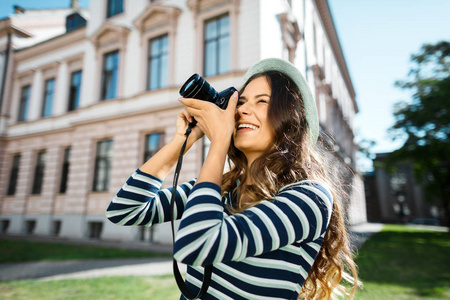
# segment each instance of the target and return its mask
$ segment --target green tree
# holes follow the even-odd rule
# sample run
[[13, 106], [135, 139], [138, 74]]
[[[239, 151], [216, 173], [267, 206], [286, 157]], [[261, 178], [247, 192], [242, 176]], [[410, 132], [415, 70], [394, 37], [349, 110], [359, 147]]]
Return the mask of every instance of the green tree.
[[423, 183], [427, 199], [433, 202], [440, 202], [444, 210], [447, 225], [450, 229], [450, 144], [449, 136], [450, 130], [450, 42], [442, 41], [435, 44], [427, 44], [423, 45], [419, 54], [411, 56], [411, 60], [414, 64], [407, 80], [395, 83], [399, 87], [413, 91], [412, 101], [396, 103], [394, 109], [395, 124], [389, 129], [395, 139], [399, 138], [406, 139], [403, 146], [389, 155], [387, 163], [391, 166], [403, 161], [409, 161], [413, 163], [415, 176], [418, 181]]

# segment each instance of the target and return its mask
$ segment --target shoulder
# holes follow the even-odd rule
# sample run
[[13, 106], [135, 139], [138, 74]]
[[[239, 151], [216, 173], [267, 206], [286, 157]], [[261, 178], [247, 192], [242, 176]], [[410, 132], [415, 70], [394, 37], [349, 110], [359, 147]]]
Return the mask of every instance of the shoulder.
[[332, 206], [333, 200], [332, 194], [328, 186], [324, 183], [318, 181], [312, 180], [305, 180], [297, 182], [285, 186], [280, 189], [278, 195], [286, 195], [290, 194], [302, 198], [307, 197], [315, 201], [324, 202], [327, 206], [330, 205]]

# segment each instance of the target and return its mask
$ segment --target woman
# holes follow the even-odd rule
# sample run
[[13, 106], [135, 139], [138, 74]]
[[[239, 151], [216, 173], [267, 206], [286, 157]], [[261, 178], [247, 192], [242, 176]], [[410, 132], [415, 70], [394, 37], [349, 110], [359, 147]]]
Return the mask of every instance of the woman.
[[[314, 99], [301, 73], [289, 62], [279, 59], [266, 59], [256, 64], [247, 72], [243, 88], [232, 96], [226, 110], [222, 110], [210, 102], [179, 98], [186, 107], [177, 118], [177, 134], [169, 143], [132, 175], [108, 207], [107, 216], [111, 221], [120, 225], [149, 225], [170, 221], [169, 205], [172, 189], [159, 190], [162, 182], [176, 162], [188, 124], [194, 117], [197, 122], [188, 140], [187, 150], [204, 134], [211, 140], [210, 149], [197, 179], [183, 184], [177, 188], [176, 203], [177, 217], [181, 220], [174, 247], [174, 259], [188, 265], [186, 283], [195, 294], [200, 288], [204, 266], [213, 264], [212, 280], [204, 299], [329, 299], [334, 292], [344, 292], [352, 298], [357, 286], [356, 266], [353, 262], [336, 189], [329, 178], [315, 146], [318, 136], [318, 122]], [[353, 288], [349, 293], [339, 284], [343, 277], [352, 282]], [[233, 168], [223, 175], [227, 154]], [[350, 270], [352, 276], [347, 275], [346, 270]]]

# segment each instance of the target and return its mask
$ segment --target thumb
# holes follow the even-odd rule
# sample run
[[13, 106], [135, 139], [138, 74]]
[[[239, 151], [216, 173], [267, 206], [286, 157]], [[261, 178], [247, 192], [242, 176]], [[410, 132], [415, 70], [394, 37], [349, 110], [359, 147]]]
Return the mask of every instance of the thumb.
[[236, 108], [238, 100], [238, 93], [236, 90], [231, 97], [226, 110], [230, 110], [234, 112]]

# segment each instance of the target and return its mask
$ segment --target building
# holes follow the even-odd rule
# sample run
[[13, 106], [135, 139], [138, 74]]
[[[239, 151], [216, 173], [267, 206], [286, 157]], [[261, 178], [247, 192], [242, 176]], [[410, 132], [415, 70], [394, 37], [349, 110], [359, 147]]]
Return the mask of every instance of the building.
[[[230, 86], [239, 87], [247, 68], [265, 57], [287, 58], [303, 70], [316, 96], [322, 132], [336, 139], [332, 144], [341, 166], [349, 169], [348, 182], [351, 186], [348, 214], [352, 224], [366, 222], [363, 182], [356, 168], [353, 119], [358, 110], [353, 87], [326, 0], [169, 0], [147, 1], [100, 0], [91, 2], [88, 10], [79, 9], [73, 0], [71, 8], [64, 10], [31, 10], [16, 8], [16, 13], [0, 22], [0, 51], [6, 76], [2, 88], [0, 155], [0, 216], [2, 232], [9, 234], [32, 234], [79, 238], [146, 240], [162, 243], [171, 242], [168, 225], [164, 224], [153, 228], [119, 227], [106, 220], [104, 213], [109, 202], [131, 173], [173, 136], [176, 116], [182, 108], [177, 100], [179, 88], [189, 76], [196, 72], [204, 76], [215, 89], [222, 90]], [[180, 182], [195, 177], [201, 166], [208, 141], [195, 145], [185, 157]], [[169, 175], [164, 184], [169, 187], [173, 176]]]
[[431, 225], [446, 224], [444, 211], [440, 201], [431, 203], [427, 201], [425, 191], [422, 184], [415, 179], [413, 163], [409, 162], [398, 163], [394, 172], [389, 172], [384, 166], [385, 159], [388, 153], [377, 153], [374, 161], [375, 171], [365, 175], [366, 199], [366, 203], [368, 210], [367, 217], [370, 222], [395, 223], [404, 223], [411, 222], [419, 224], [426, 224]]

